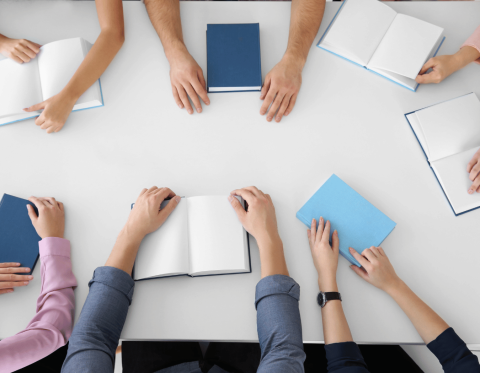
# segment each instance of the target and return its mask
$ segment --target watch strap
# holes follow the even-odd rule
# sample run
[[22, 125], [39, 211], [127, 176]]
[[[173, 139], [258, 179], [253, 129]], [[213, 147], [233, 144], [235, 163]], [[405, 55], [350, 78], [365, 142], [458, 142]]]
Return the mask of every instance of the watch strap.
[[326, 292], [324, 293], [325, 297], [325, 303], [331, 300], [338, 300], [342, 301], [342, 300], [341, 296], [339, 292]]

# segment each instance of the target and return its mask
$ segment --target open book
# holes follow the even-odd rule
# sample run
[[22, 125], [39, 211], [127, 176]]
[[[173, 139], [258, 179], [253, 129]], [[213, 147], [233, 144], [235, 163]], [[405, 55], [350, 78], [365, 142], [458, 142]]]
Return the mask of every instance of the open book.
[[[200, 196], [198, 197], [182, 198], [180, 203], [171, 214], [161, 228], [145, 237], [138, 252], [134, 268], [133, 279], [139, 280], [182, 275], [199, 276], [242, 273], [251, 273], [249, 241], [248, 234], [244, 229], [226, 196]], [[164, 201], [161, 207], [165, 206], [168, 201]]]
[[467, 170], [467, 165], [475, 153], [480, 147], [480, 102], [474, 93], [466, 95], [413, 112], [405, 115], [421, 146], [429, 163], [441, 186], [455, 214], [459, 215], [476, 208], [480, 207], [480, 193], [468, 194], [467, 192], [471, 184]]
[[[59, 93], [68, 83], [86, 56], [92, 45], [80, 37], [53, 42], [42, 46], [36, 57], [27, 63], [20, 64], [9, 59], [0, 60], [0, 125], [19, 121], [39, 116], [41, 111], [25, 113], [23, 109], [42, 102]], [[103, 99], [99, 79], [79, 98], [74, 107], [73, 111], [103, 106]]]
[[431, 57], [436, 55], [444, 39], [442, 28], [410, 16], [398, 13], [388, 6], [378, 0], [345, 0], [342, 4], [326, 31], [319, 41], [317, 46], [357, 64], [415, 92], [418, 86], [415, 79], [425, 62]]

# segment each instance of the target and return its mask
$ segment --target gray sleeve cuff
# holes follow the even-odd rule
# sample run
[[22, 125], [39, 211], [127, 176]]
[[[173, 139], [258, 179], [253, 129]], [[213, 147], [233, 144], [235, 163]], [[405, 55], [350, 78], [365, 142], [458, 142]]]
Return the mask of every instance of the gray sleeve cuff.
[[256, 287], [255, 306], [257, 308], [259, 302], [264, 298], [273, 295], [282, 294], [290, 296], [298, 301], [300, 297], [300, 286], [291, 277], [283, 275], [273, 275], [264, 278], [260, 280]]
[[104, 266], [96, 269], [92, 278], [89, 282], [89, 287], [91, 287], [94, 282], [97, 282], [113, 288], [120, 292], [126, 296], [131, 305], [134, 289], [135, 284], [131, 276], [122, 270], [114, 267]]

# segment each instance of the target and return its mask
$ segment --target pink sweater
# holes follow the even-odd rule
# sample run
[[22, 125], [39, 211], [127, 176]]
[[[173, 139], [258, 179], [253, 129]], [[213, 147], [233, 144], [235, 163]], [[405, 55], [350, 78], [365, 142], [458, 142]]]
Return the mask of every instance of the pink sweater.
[[[474, 32], [466, 41], [461, 47], [469, 46], [474, 48], [478, 50], [480, 53], [480, 25]], [[475, 61], [475, 62], [480, 64], [480, 58]]]
[[41, 279], [42, 283], [40, 295], [37, 300], [36, 314], [25, 329], [17, 334], [0, 341], [0, 373], [9, 373], [29, 365], [47, 356], [67, 343], [73, 329], [75, 303], [74, 296], [74, 289], [77, 285], [72, 269], [70, 255], [70, 241], [59, 238], [46, 238], [39, 242], [39, 248], [41, 264]]

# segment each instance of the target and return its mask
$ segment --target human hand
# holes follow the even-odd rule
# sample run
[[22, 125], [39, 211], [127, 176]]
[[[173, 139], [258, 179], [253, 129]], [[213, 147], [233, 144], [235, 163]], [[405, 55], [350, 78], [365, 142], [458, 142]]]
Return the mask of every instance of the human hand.
[[269, 107], [267, 118], [269, 122], [275, 117], [276, 122], [280, 122], [283, 116], [287, 116], [293, 109], [302, 83], [302, 75], [303, 63], [297, 59], [285, 56], [266, 76], [264, 84], [261, 91], [260, 99], [264, 101], [260, 110], [260, 114], [264, 115]]
[[20, 275], [16, 274], [24, 272], [29, 273], [31, 268], [20, 267], [20, 263], [0, 263], [0, 294], [10, 293], [14, 291], [14, 287], [26, 286], [30, 283], [28, 282], [34, 278], [30, 275]]
[[308, 238], [314, 264], [318, 274], [318, 281], [320, 290], [325, 292], [328, 291], [338, 291], [336, 281], [336, 273], [338, 264], [339, 248], [339, 240], [337, 231], [335, 230], [332, 235], [332, 247], [329, 242], [331, 225], [328, 220], [324, 226], [324, 219], [320, 216], [318, 228], [316, 220], [312, 218], [311, 228], [307, 230]]
[[[431, 58], [425, 63], [415, 80], [417, 83], [422, 84], [439, 83], [447, 77], [459, 69], [460, 67], [456, 59], [455, 55], [444, 55]], [[433, 68], [431, 72], [427, 74], [425, 73], [431, 68]]]
[[474, 155], [468, 164], [467, 169], [468, 174], [469, 172], [469, 179], [473, 182], [468, 191], [468, 193], [472, 195], [475, 191], [480, 192], [480, 148]]
[[[144, 188], [137, 199], [132, 210], [131, 211], [124, 229], [127, 234], [136, 240], [141, 241], [146, 235], [155, 231], [163, 224], [171, 213], [181, 201], [181, 197], [176, 195], [175, 193], [168, 188], [163, 187], [161, 188], [153, 187], [149, 189]], [[160, 209], [162, 202], [169, 197], [171, 199], [163, 209]]]
[[170, 75], [172, 91], [175, 101], [181, 109], [186, 108], [189, 114], [194, 113], [188, 97], [191, 99], [198, 113], [202, 113], [202, 107], [198, 95], [206, 105], [210, 104], [206, 89], [206, 83], [203, 75], [203, 71], [195, 60], [190, 54], [185, 47], [181, 47], [173, 52], [169, 53], [168, 57], [170, 65]]
[[23, 109], [26, 112], [31, 112], [40, 110], [44, 110], [35, 120], [35, 124], [42, 129], [46, 130], [47, 134], [60, 131], [63, 127], [77, 100], [76, 98], [68, 98], [60, 93], [54, 96], [53, 96], [45, 101], [27, 108]]
[[29, 201], [33, 203], [37, 208], [40, 216], [37, 216], [32, 206], [27, 204], [28, 214], [37, 233], [42, 239], [49, 237], [56, 237], [63, 238], [64, 234], [65, 218], [63, 203], [57, 201], [52, 197], [30, 197]]
[[393, 267], [385, 253], [381, 247], [375, 247], [373, 246], [364, 250], [361, 255], [352, 248], [349, 248], [350, 252], [355, 259], [361, 264], [363, 268], [360, 268], [355, 265], [350, 266], [355, 273], [369, 283], [382, 290], [388, 293], [395, 288], [401, 283], [401, 279], [397, 276]]
[[[278, 232], [275, 210], [271, 197], [253, 186], [234, 190], [228, 198], [245, 230], [255, 237], [260, 246], [265, 242], [273, 242], [280, 239]], [[247, 202], [248, 206], [247, 212], [239, 201], [233, 196], [240, 196]]]
[[27, 62], [36, 57], [40, 50], [41, 45], [38, 44], [25, 39], [13, 39], [0, 35], [0, 53], [16, 62], [21, 64]]

